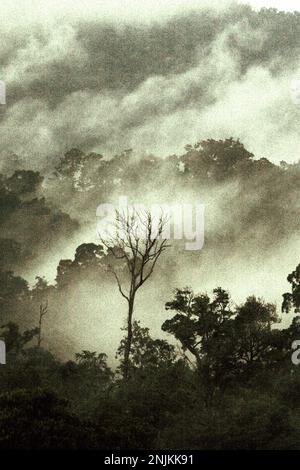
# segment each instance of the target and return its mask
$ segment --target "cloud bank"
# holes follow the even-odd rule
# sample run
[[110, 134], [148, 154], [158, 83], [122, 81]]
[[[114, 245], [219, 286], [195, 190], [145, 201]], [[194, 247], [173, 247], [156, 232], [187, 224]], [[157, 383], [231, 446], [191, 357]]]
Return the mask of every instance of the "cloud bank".
[[177, 1], [165, 14], [161, 8], [160, 21], [142, 23], [129, 14], [135, 3], [126, 11], [131, 20], [127, 23], [121, 9], [119, 23], [114, 9], [106, 3], [102, 4], [102, 15], [92, 17], [93, 8], [78, 10], [63, 1], [63, 14], [58, 18], [59, 6], [51, 2], [53, 15], [43, 22], [39, 18], [40, 9], [34, 10], [34, 2], [27, 2], [27, 14], [32, 23], [8, 21], [2, 33], [2, 79], [7, 83], [7, 106], [0, 108], [1, 154], [2, 162], [15, 152], [22, 157], [25, 165], [44, 169], [48, 163], [71, 147], [112, 155], [126, 148], [151, 152], [161, 156], [180, 152], [185, 144], [208, 138], [239, 137], [249, 149], [259, 157], [264, 156], [276, 162], [283, 160], [290, 162], [298, 160], [300, 139], [299, 126], [300, 107], [293, 95], [293, 84], [300, 78], [300, 63], [296, 53], [300, 40], [300, 14], [277, 13], [269, 11], [255, 12], [249, 6], [222, 4], [225, 8], [206, 8], [206, 2], [201, 3], [202, 9], [190, 14], [188, 10], [197, 4], [192, 1], [182, 13], [182, 2]]

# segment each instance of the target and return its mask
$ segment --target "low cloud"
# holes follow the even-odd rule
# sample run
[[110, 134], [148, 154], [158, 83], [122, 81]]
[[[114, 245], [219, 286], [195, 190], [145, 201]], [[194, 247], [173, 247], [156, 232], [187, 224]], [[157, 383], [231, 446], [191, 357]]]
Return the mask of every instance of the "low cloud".
[[[4, 160], [10, 152], [18, 154], [32, 167], [45, 168], [51, 160], [75, 145], [86, 151], [98, 151], [110, 155], [130, 147], [140, 151], [153, 152], [162, 156], [181, 151], [184, 145], [205, 138], [225, 138], [231, 135], [242, 140], [250, 150], [258, 156], [264, 156], [276, 162], [281, 160], [296, 161], [300, 144], [299, 123], [299, 104], [293, 98], [293, 86], [300, 76], [300, 66], [294, 59], [287, 68], [279, 50], [268, 51], [268, 58], [262, 59], [266, 52], [266, 45], [270, 39], [267, 31], [251, 24], [251, 15], [241, 17], [239, 8], [233, 13], [209, 13], [213, 28], [209, 35], [196, 34], [199, 25], [208, 27], [204, 13], [197, 18], [176, 18], [165, 24], [130, 29], [96, 22], [71, 24], [63, 21], [55, 30], [36, 27], [6, 63], [2, 73], [8, 87], [8, 105], [0, 122], [1, 136], [0, 153]], [[193, 30], [192, 39], [182, 40], [178, 33], [187, 34], [189, 24]], [[176, 40], [171, 45], [169, 36]], [[153, 59], [156, 50], [157, 62]]]

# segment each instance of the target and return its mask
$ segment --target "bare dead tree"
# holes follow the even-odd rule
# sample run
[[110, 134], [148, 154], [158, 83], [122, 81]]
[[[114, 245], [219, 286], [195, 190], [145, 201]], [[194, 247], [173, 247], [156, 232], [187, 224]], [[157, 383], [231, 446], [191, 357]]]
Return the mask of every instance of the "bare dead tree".
[[167, 222], [166, 217], [160, 216], [155, 224], [152, 214], [148, 211], [140, 213], [135, 209], [132, 213], [116, 211], [116, 217], [114, 225], [114, 235], [110, 237], [106, 238], [101, 237], [102, 243], [113, 256], [116, 260], [123, 260], [126, 270], [129, 275], [129, 284], [126, 289], [122, 283], [121, 276], [116, 267], [109, 265], [108, 269], [115, 278], [119, 291], [122, 296], [128, 302], [128, 308], [126, 332], [126, 339], [124, 351], [124, 364], [123, 375], [125, 379], [128, 379], [129, 373], [130, 357], [133, 331], [132, 333], [133, 315], [135, 298], [137, 292], [150, 277], [154, 270], [157, 262], [160, 256], [168, 247], [167, 240], [163, 238], [164, 228]]
[[47, 300], [45, 304], [41, 303], [40, 305], [39, 312], [39, 330], [37, 340], [37, 344], [39, 348], [40, 348], [42, 340], [42, 325], [43, 317], [47, 314], [48, 310], [48, 302]]

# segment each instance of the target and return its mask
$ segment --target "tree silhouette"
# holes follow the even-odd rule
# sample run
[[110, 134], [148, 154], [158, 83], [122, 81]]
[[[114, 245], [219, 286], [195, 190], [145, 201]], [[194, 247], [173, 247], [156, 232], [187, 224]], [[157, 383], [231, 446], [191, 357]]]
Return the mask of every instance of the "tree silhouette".
[[[130, 363], [131, 369], [147, 369], [149, 368], [154, 369], [163, 365], [170, 366], [176, 359], [175, 347], [164, 340], [160, 339], [154, 339], [150, 336], [149, 329], [150, 328], [140, 327], [140, 321], [133, 321], [132, 335], [131, 354]], [[126, 345], [126, 338], [122, 340], [117, 352], [116, 357], [124, 357], [124, 352]], [[123, 369], [123, 363], [120, 368]]]
[[288, 275], [287, 279], [290, 284], [291, 284], [292, 292], [283, 294], [282, 312], [283, 311], [288, 313], [291, 309], [292, 308], [294, 308], [296, 313], [300, 313], [300, 263], [292, 273]]
[[129, 276], [129, 285], [126, 289], [122, 283], [120, 273], [115, 265], [108, 265], [108, 271], [112, 273], [117, 283], [120, 294], [125, 298], [128, 304], [127, 325], [127, 334], [126, 343], [124, 349], [124, 378], [128, 380], [129, 372], [129, 363], [133, 331], [132, 333], [132, 328], [134, 307], [135, 299], [137, 292], [150, 277], [153, 272], [160, 255], [168, 248], [167, 240], [162, 238], [164, 229], [167, 220], [161, 215], [156, 225], [154, 219], [149, 211], [142, 214], [134, 210], [131, 214], [128, 209], [127, 212], [116, 211], [116, 217], [114, 226], [115, 232], [113, 235], [105, 238], [101, 236], [102, 243], [113, 256], [113, 257], [121, 262], [121, 268], [125, 267]]
[[192, 289], [186, 288], [184, 289], [176, 289], [174, 299], [166, 304], [166, 310], [175, 310], [177, 313], [171, 320], [166, 320], [162, 326], [162, 330], [172, 334], [180, 341], [184, 351], [188, 351], [195, 357], [198, 369], [202, 366], [203, 355], [208, 342], [211, 338], [220, 328], [233, 314], [229, 307], [229, 296], [227, 292], [220, 288], [214, 289], [214, 297], [212, 300], [205, 294], [195, 295]]

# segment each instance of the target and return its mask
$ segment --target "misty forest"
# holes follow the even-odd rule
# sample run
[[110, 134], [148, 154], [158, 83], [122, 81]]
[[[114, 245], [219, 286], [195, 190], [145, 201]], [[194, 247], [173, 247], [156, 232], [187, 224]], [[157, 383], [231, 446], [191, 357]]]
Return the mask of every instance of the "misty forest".
[[[299, 104], [289, 88], [290, 81], [299, 77], [300, 13], [280, 12], [274, 9], [255, 10], [246, 5], [234, 5], [225, 9], [205, 9], [142, 25], [84, 18], [59, 24], [55, 33], [45, 25], [3, 30], [3, 48], [0, 55], [7, 86], [7, 106], [0, 106], [0, 337], [6, 344], [6, 364], [0, 364], [0, 449], [300, 449], [300, 365], [292, 361], [293, 342], [300, 339], [300, 163]], [[150, 215], [146, 213], [146, 240], [141, 241], [132, 227], [136, 220], [116, 212], [116, 223], [122, 226], [124, 237], [106, 240], [98, 235], [96, 210], [100, 204], [117, 203], [120, 196], [127, 196], [129, 203], [158, 204], [202, 203], [205, 207], [204, 247], [200, 250], [187, 251], [184, 240], [163, 239], [164, 219], [160, 219], [157, 236], [151, 239]]]

